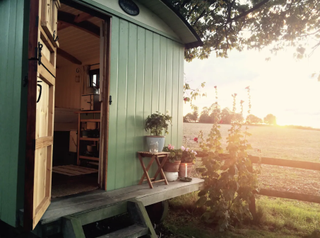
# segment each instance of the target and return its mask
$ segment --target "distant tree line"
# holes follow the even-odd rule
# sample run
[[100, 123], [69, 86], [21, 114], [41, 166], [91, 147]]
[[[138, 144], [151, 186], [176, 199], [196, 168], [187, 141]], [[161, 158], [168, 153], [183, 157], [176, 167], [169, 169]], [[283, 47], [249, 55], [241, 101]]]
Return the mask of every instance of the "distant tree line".
[[[213, 104], [209, 107], [204, 107], [199, 115], [197, 106], [196, 108], [195, 106], [193, 113], [189, 113], [184, 116], [183, 119], [184, 122], [190, 122], [211, 123], [215, 123], [216, 119], [218, 124], [229, 124], [233, 122], [234, 121], [240, 122], [244, 122], [244, 120], [243, 116], [239, 113], [233, 113], [230, 109], [226, 107], [221, 111], [219, 107], [215, 104]], [[246, 117], [245, 123], [248, 124], [260, 124], [264, 122], [265, 124], [272, 125], [276, 125], [276, 117], [272, 114], [268, 114], [263, 120], [260, 118], [252, 114], [251, 114]]]

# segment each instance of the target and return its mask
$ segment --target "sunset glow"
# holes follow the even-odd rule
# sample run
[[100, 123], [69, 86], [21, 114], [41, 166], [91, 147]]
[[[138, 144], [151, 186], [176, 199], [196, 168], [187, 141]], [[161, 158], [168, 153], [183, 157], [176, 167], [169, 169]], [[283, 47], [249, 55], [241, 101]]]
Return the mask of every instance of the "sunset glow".
[[[214, 93], [214, 86], [216, 85], [218, 89], [218, 102], [222, 109], [226, 107], [232, 110], [232, 99], [231, 94], [237, 93], [238, 102], [244, 99], [244, 117], [247, 117], [247, 96], [245, 87], [250, 86], [251, 92], [251, 102], [252, 106], [251, 113], [263, 119], [266, 115], [270, 113], [276, 116], [278, 125], [299, 125], [320, 128], [320, 82], [315, 78], [311, 77], [312, 73], [319, 73], [320, 52], [315, 53], [309, 58], [297, 60], [292, 57], [293, 51], [280, 52], [277, 56], [271, 55], [265, 50], [260, 52], [255, 51], [235, 52], [231, 52], [228, 59], [224, 59], [212, 57], [206, 60], [199, 60], [197, 59], [190, 63], [185, 63], [185, 80], [189, 82], [191, 87], [199, 87], [201, 82], [206, 82], [206, 86], [203, 90], [207, 92], [208, 96], [198, 99], [193, 103], [199, 107], [199, 115], [204, 106], [209, 106], [215, 102]], [[192, 110], [187, 103], [184, 107], [184, 115]], [[271, 56], [270, 62], [264, 59]]]

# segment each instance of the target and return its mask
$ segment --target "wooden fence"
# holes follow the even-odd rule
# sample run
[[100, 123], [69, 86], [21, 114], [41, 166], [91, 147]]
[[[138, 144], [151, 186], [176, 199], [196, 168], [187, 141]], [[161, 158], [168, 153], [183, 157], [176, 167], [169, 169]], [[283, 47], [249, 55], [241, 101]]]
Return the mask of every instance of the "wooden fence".
[[[271, 158], [265, 157], [261, 157], [261, 164], [265, 164], [269, 165], [280, 166], [296, 168], [307, 169], [312, 170], [316, 170], [320, 171], [320, 163], [314, 162], [302, 161], [290, 160]], [[311, 202], [320, 203], [320, 196], [316, 196], [314, 195], [297, 193], [285, 191], [279, 191], [268, 189], [260, 189], [259, 193], [257, 194], [262, 195], [271, 196], [276, 197], [292, 199]], [[250, 160], [254, 163], [259, 163], [259, 157], [253, 156], [249, 156]]]
[[[273, 158], [265, 157], [261, 157], [261, 161], [258, 156], [250, 156], [249, 154], [249, 159], [254, 163], [259, 163], [259, 159], [261, 164], [280, 166], [303, 169], [314, 170], [320, 171], [320, 163], [314, 162], [303, 161], [291, 160]], [[257, 194], [262, 195], [276, 197], [285, 198], [309, 202], [320, 203], [320, 196], [318, 196], [307, 194], [297, 193], [285, 191], [278, 191], [270, 189], [260, 189]], [[254, 217], [256, 213], [255, 201], [254, 197], [251, 199], [250, 210]], [[200, 157], [206, 156], [200, 152]], [[228, 157], [225, 154], [221, 157]]]

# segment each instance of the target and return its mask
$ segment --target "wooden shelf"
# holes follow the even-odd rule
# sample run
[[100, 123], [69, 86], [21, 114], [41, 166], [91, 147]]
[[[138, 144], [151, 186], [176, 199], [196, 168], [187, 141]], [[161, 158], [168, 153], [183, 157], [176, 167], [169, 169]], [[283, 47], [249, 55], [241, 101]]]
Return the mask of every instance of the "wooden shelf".
[[[87, 122], [94, 122], [95, 124], [95, 129], [99, 129], [100, 131], [100, 124], [101, 120], [94, 117], [98, 117], [98, 115], [93, 115], [96, 114], [100, 114], [100, 111], [80, 111], [76, 112], [78, 115], [78, 136], [77, 157], [77, 164], [80, 165], [80, 159], [84, 159], [92, 161], [99, 162], [99, 156], [97, 157], [92, 156], [80, 155], [80, 147], [85, 146], [91, 143], [96, 145], [99, 151], [100, 143], [100, 138], [78, 137], [80, 136], [81, 127], [82, 123], [84, 124]], [[81, 114], [82, 116], [84, 114], [93, 114], [89, 116], [95, 118], [93, 119], [81, 118]]]
[[101, 139], [99, 138], [88, 138], [80, 137], [80, 140], [87, 141], [98, 141]]
[[84, 159], [96, 161], [99, 161], [99, 158], [95, 157], [88, 156], [84, 156], [80, 155], [79, 157], [80, 159]]
[[80, 122], [100, 122], [100, 119], [81, 119]]
[[87, 114], [88, 113], [100, 113], [100, 111], [76, 111], [75, 113]]

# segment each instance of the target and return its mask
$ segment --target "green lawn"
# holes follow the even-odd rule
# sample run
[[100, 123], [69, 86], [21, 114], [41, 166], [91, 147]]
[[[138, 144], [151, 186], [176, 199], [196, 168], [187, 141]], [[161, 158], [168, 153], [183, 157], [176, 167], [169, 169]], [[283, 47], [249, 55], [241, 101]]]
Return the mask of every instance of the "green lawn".
[[320, 237], [319, 225], [320, 219], [320, 205], [316, 204], [276, 198], [260, 197], [256, 198], [257, 212], [257, 217], [255, 220], [246, 222], [244, 225], [238, 225], [229, 231], [220, 233], [216, 231], [216, 227], [213, 225], [205, 224], [201, 218], [201, 212], [193, 205], [197, 198], [197, 193], [191, 194], [175, 198], [170, 201], [170, 208], [169, 215], [164, 222], [164, 226], [174, 234], [172, 237], [176, 238], [191, 237], [199, 238], [214, 237], [246, 237], [250, 238], [259, 237], [288, 237], [292, 238], [296, 237], [313, 238]]

